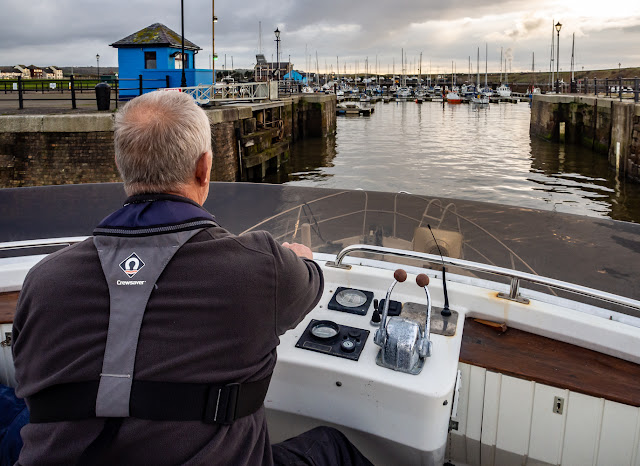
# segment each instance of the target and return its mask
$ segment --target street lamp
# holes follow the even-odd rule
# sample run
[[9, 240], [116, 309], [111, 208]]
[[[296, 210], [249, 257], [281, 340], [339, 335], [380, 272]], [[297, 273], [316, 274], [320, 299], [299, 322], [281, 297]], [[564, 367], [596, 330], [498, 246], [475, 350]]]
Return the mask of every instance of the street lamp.
[[276, 40], [277, 50], [276, 54], [277, 64], [278, 79], [279, 81], [280, 73], [279, 54], [279, 53], [280, 31], [277, 27], [274, 33], [276, 37], [275, 42]]
[[184, 39], [184, 0], [181, 0], [181, 40], [182, 38], [181, 45], [181, 56], [182, 70], [181, 83], [181, 87], [186, 87], [187, 85], [186, 81], [185, 68], [185, 62]]
[[97, 71], [98, 79], [100, 82], [100, 72], [99, 61], [100, 55], [98, 54], [96, 54], [97, 66]]
[[559, 72], [559, 36], [562, 25], [560, 22], [556, 22], [555, 28], [557, 32], [557, 50], [556, 59], [557, 65], [557, 69], [556, 94], [560, 93], [559, 92], [560, 79]]
[[215, 61], [217, 58], [215, 51], [215, 24], [218, 20], [217, 16], [215, 16], [214, 11], [214, 0], [212, 0], [212, 69], [213, 77], [212, 81], [214, 85], [216, 83], [215, 68]]

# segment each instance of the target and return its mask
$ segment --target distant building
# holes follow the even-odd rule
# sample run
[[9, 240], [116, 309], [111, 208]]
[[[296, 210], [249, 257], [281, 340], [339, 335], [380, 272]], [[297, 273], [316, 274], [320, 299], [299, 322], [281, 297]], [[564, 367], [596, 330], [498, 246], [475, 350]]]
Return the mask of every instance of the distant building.
[[22, 76], [22, 72], [17, 69], [16, 67], [10, 66], [3, 66], [5, 67], [0, 67], [0, 79], [15, 79], [21, 76]]
[[46, 78], [51, 79], [62, 79], [63, 77], [63, 70], [54, 66], [50, 66], [43, 69], [46, 75]]
[[259, 82], [273, 80], [283, 80], [285, 75], [289, 73], [293, 70], [293, 65], [289, 62], [267, 62], [263, 54], [258, 54], [256, 57], [256, 64], [254, 68], [254, 77], [256, 82]]
[[28, 79], [32, 78], [30, 69], [24, 65], [17, 65], [13, 67], [17, 70], [17, 71], [21, 73], [23, 79]]
[[157, 88], [167, 87], [167, 75], [169, 80], [168, 87], [180, 87], [183, 67], [188, 87], [200, 84], [213, 84], [212, 69], [195, 69], [195, 56], [201, 48], [187, 39], [184, 40], [184, 57], [181, 50], [181, 36], [163, 24], [155, 23], [110, 45], [118, 50], [119, 77], [121, 90], [119, 95], [132, 97], [139, 94], [138, 85], [139, 75], [143, 77], [143, 93], [149, 92]]
[[299, 72], [295, 70], [293, 70], [282, 77], [284, 78], [282, 79], [293, 81], [299, 83], [307, 83], [307, 78], [305, 77]]
[[53, 66], [43, 68], [33, 65], [27, 66], [21, 65], [0, 67], [0, 78], [5, 79], [14, 79], [21, 77], [24, 79], [63, 79], [63, 73], [60, 68]]
[[30, 76], [33, 79], [42, 79], [44, 76], [42, 68], [38, 67], [34, 65], [31, 65], [26, 68], [29, 70]]

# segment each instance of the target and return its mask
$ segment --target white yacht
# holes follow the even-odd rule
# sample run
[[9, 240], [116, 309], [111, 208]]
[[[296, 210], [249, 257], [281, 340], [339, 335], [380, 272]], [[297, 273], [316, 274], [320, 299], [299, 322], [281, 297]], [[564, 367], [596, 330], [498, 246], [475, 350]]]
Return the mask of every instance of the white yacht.
[[496, 91], [497, 93], [500, 97], [509, 97], [511, 96], [511, 92], [510, 88], [506, 85], [504, 84], [500, 84], [502, 85], [498, 87]]

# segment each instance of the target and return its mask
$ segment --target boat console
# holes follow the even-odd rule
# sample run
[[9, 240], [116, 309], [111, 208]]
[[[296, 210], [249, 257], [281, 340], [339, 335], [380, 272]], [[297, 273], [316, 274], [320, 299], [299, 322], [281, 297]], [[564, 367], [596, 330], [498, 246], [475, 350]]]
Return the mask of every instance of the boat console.
[[[403, 269], [394, 270], [331, 267], [324, 265], [325, 290], [319, 303], [298, 326], [281, 337], [277, 363], [270, 389], [265, 401], [272, 441], [281, 440], [319, 424], [336, 425], [357, 441], [358, 446], [366, 455], [398, 464], [443, 464], [456, 383], [462, 323], [457, 312], [442, 316], [439, 308], [433, 307], [427, 274], [408, 274]], [[382, 313], [378, 323], [372, 317], [375, 312]], [[442, 287], [437, 285], [436, 297], [440, 298]], [[394, 316], [389, 315], [389, 307], [395, 308]]]

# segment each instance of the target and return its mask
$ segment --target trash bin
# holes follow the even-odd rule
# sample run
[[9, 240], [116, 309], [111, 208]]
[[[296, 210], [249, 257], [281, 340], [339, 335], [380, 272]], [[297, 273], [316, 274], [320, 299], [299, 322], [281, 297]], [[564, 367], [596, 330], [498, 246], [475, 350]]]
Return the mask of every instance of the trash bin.
[[96, 98], [97, 103], [97, 107], [99, 111], [110, 110], [110, 97], [111, 87], [107, 83], [101, 82], [95, 86]]

